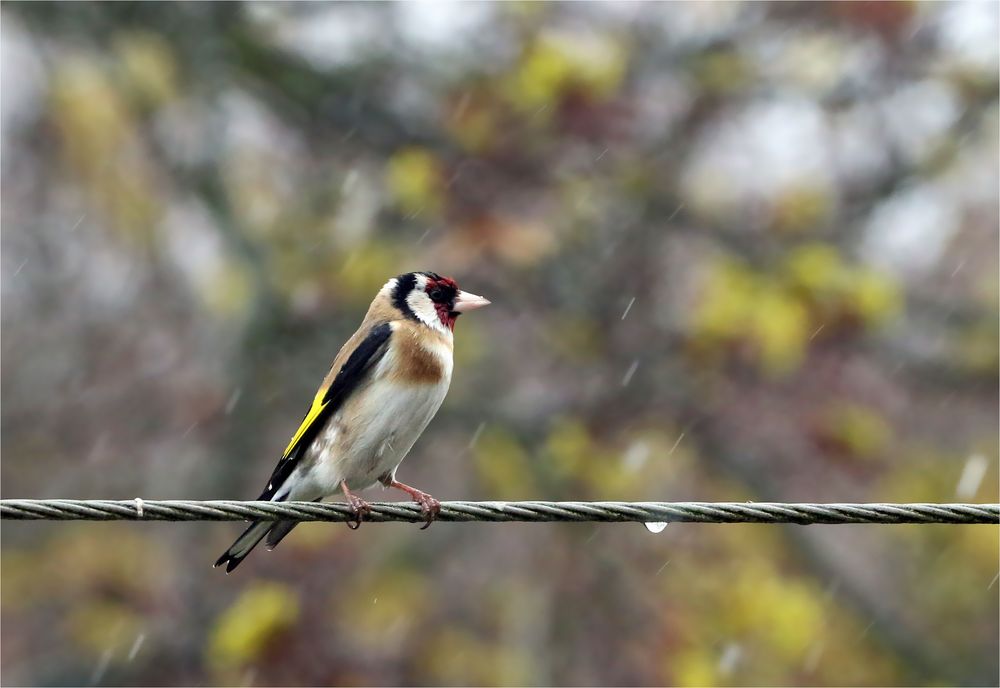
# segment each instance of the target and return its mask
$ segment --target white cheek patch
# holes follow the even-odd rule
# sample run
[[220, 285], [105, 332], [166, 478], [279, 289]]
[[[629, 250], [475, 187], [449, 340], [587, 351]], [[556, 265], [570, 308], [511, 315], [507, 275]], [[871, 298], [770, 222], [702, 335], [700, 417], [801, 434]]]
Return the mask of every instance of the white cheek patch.
[[425, 324], [439, 330], [444, 331], [447, 329], [441, 321], [438, 315], [434, 304], [427, 294], [423, 291], [418, 291], [415, 288], [407, 297], [407, 304], [419, 320]]

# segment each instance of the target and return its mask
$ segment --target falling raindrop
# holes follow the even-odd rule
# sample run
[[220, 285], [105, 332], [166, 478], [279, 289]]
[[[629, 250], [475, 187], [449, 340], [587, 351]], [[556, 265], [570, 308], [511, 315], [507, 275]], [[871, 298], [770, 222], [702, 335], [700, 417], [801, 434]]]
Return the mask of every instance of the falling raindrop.
[[809, 651], [804, 661], [803, 668], [807, 673], [811, 673], [815, 670], [824, 651], [824, 643], [821, 641], [814, 644]]
[[92, 686], [99, 683], [104, 676], [110, 664], [114, 649], [111, 646], [102, 653], [101, 657], [92, 674], [90, 682]]
[[145, 639], [145, 633], [139, 633], [136, 637], [128, 653], [127, 657], [127, 661], [132, 662], [143, 644]]
[[669, 525], [665, 522], [646, 522], [642, 525], [650, 532], [655, 534], [661, 532]]
[[621, 384], [623, 387], [627, 387], [638, 368], [639, 364], [639, 360], [635, 359], [630, 366], [626, 372], [622, 380]]
[[668, 457], [672, 455], [679, 445], [682, 439], [684, 438], [685, 432], [681, 432], [677, 439], [668, 452], [666, 456]]
[[987, 471], [988, 463], [986, 457], [980, 454], [974, 454], [969, 456], [965, 464], [955, 491], [956, 496], [961, 499], [969, 499], [974, 497]]
[[633, 472], [641, 469], [646, 463], [651, 453], [651, 450], [648, 443], [643, 441], [636, 441], [631, 444], [626, 451], [623, 457], [623, 464], [626, 469]]
[[636, 297], [633, 296], [628, 303], [621, 317], [621, 320], [624, 320], [627, 316], [635, 301], [636, 301]]
[[230, 415], [235, 408], [242, 394], [242, 387], [237, 387], [232, 393], [226, 403], [225, 410], [225, 415]]
[[358, 173], [356, 169], [351, 169], [345, 177], [342, 186], [342, 193], [348, 193], [352, 189], [358, 178]]
[[481, 434], [486, 426], [486, 422], [480, 422], [478, 425], [471, 438], [468, 445], [468, 449], [472, 449], [478, 441]]
[[457, 104], [453, 115], [456, 121], [460, 120], [462, 116], [465, 112], [470, 102], [470, 94], [467, 90], [461, 96]]
[[726, 645], [720, 657], [718, 664], [718, 672], [723, 675], [727, 675], [732, 673], [742, 656], [743, 652], [742, 647], [737, 643], [730, 642]]

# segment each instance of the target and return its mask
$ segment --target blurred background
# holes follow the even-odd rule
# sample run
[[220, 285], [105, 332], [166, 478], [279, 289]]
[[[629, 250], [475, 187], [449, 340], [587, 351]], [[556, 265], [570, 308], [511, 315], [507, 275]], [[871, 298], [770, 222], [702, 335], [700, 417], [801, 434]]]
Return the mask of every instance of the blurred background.
[[[998, 3], [385, 4], [3, 3], [2, 19], [2, 491], [5, 498], [255, 498], [337, 351], [386, 279], [407, 270], [437, 270], [495, 304], [457, 323], [455, 380], [444, 406], [400, 470], [400, 478], [443, 499], [554, 499], [848, 501], [998, 501]], [[672, 525], [655, 535], [636, 524], [460, 525], [302, 525], [273, 553], [258, 551], [231, 577], [209, 567], [242, 529], [239, 524], [3, 523], [2, 532], [2, 681], [8, 685], [752, 684], [997, 685], [998, 535], [997, 527]]]

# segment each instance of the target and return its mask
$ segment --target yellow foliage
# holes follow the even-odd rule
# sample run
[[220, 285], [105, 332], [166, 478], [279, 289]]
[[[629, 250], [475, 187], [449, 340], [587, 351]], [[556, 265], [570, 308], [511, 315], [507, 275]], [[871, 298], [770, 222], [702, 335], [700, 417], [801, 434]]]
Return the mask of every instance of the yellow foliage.
[[761, 364], [766, 371], [775, 374], [786, 373], [799, 366], [803, 358], [808, 334], [808, 314], [800, 302], [781, 289], [764, 287], [756, 297], [752, 314], [752, 332], [758, 347]]
[[503, 89], [507, 99], [518, 109], [532, 112], [555, 105], [562, 96], [572, 90], [579, 90], [598, 100], [606, 99], [618, 88], [624, 75], [626, 66], [626, 53], [622, 47], [610, 39], [596, 36], [588, 40], [577, 37], [570, 39], [553, 35], [540, 38], [527, 48], [516, 69], [507, 79]]
[[283, 550], [296, 549], [304, 551], [320, 551], [325, 549], [342, 534], [338, 529], [329, 528], [327, 523], [313, 522], [305, 522], [298, 525], [295, 530], [294, 537], [290, 537], [283, 541], [281, 545]]
[[751, 67], [735, 50], [717, 50], [700, 54], [692, 65], [692, 72], [702, 88], [707, 92], [724, 93], [732, 92], [744, 87], [752, 78]]
[[11, 610], [28, 606], [44, 595], [43, 579], [38, 575], [36, 568], [38, 564], [35, 557], [28, 552], [11, 549], [6, 549], [0, 559], [0, 580], [4, 581], [0, 589], [0, 604], [4, 609]]
[[104, 73], [95, 62], [81, 55], [70, 55], [53, 75], [51, 90], [53, 110], [62, 138], [62, 143], [74, 165], [86, 174], [97, 174], [99, 170], [106, 169], [110, 157], [117, 151], [130, 127], [126, 110], [118, 94]]
[[177, 91], [177, 68], [170, 45], [158, 34], [142, 31], [122, 33], [115, 41], [115, 47], [132, 91], [145, 103], [154, 106], [159, 106], [173, 99]]
[[996, 325], [991, 326], [975, 326], [967, 328], [960, 332], [956, 347], [955, 363], [966, 370], [973, 372], [979, 372], [995, 375], [1000, 368], [1000, 345], [998, 341]]
[[343, 262], [337, 270], [324, 270], [329, 290], [349, 303], [359, 306], [367, 306], [376, 292], [382, 287], [388, 277], [407, 270], [424, 269], [424, 266], [408, 266], [400, 268], [401, 257], [397, 244], [372, 240], [364, 244], [352, 252]]
[[217, 315], [232, 318], [245, 315], [252, 302], [254, 288], [253, 279], [247, 267], [238, 261], [228, 259], [219, 263], [211, 277], [201, 288], [201, 297], [208, 308]]
[[823, 295], [838, 290], [844, 278], [844, 264], [838, 251], [832, 245], [820, 243], [811, 243], [792, 249], [786, 257], [784, 270], [792, 284], [814, 295]]
[[474, 455], [477, 472], [488, 493], [500, 498], [534, 498], [538, 496], [535, 484], [531, 477], [534, 473], [529, 456], [513, 434], [502, 428], [492, 426], [485, 429], [475, 444]]
[[290, 224], [283, 214], [287, 211], [288, 189], [284, 188], [277, 170], [282, 161], [273, 153], [248, 146], [241, 146], [227, 152], [224, 164], [221, 169], [224, 183], [231, 207], [241, 229], [253, 240], [274, 242], [277, 237], [286, 238], [289, 234]]
[[502, 223], [502, 231], [493, 243], [493, 247], [497, 254], [508, 263], [516, 266], [527, 267], [535, 265], [543, 258], [550, 255], [558, 248], [555, 237], [549, 228], [528, 222], [508, 220]]
[[695, 317], [694, 328], [696, 335], [710, 345], [749, 340], [755, 344], [761, 366], [767, 371], [774, 374], [784, 373], [797, 366], [803, 357], [809, 326], [808, 313], [798, 300], [779, 286], [735, 263], [722, 263], [712, 274], [703, 291], [704, 295]]
[[336, 605], [331, 610], [331, 616], [343, 626], [342, 630], [346, 638], [369, 651], [376, 652], [385, 648], [386, 643], [394, 644], [402, 642], [425, 625], [434, 605], [433, 591], [428, 588], [428, 579], [405, 569], [396, 566], [380, 569], [377, 575], [359, 576], [348, 591], [339, 590], [332, 598]]
[[556, 420], [546, 440], [545, 449], [549, 466], [558, 475], [571, 478], [584, 479], [586, 465], [593, 450], [589, 434], [583, 424], [578, 420], [567, 418]]
[[828, 191], [820, 187], [800, 185], [785, 189], [775, 202], [774, 211], [774, 227], [779, 230], [793, 232], [808, 230], [820, 223], [828, 216], [831, 208], [831, 199]]
[[752, 343], [761, 369], [772, 374], [784, 374], [796, 368], [802, 362], [811, 332], [829, 322], [827, 318], [852, 314], [866, 324], [873, 325], [893, 315], [899, 307], [899, 295], [896, 286], [885, 277], [866, 269], [847, 265], [833, 246], [812, 242], [794, 249], [786, 257], [779, 271], [772, 273], [756, 272], [735, 261], [721, 261], [710, 273], [702, 290], [702, 298], [693, 320], [693, 331], [697, 342], [710, 351], [717, 350], [723, 345], [744, 342]]
[[446, 628], [429, 635], [429, 641], [421, 654], [423, 669], [432, 685], [526, 685], [534, 682], [529, 659], [521, 653], [498, 642], [480, 640], [471, 633]]
[[[998, 529], [994, 527], [979, 527], [975, 528], [964, 528], [958, 533], [949, 532], [949, 537], [954, 538], [954, 547], [957, 551], [955, 557], [945, 559], [945, 567], [950, 566], [950, 561], [959, 560], [971, 569], [970, 573], [978, 576], [983, 580], [990, 580], [997, 572], [997, 562], [1000, 557], [1000, 540], [998, 540]], [[948, 599], [943, 595], [941, 599]]]
[[121, 603], [90, 598], [84, 600], [70, 610], [64, 622], [69, 634], [79, 646], [84, 648], [96, 655], [100, 655], [125, 639], [133, 639], [142, 629], [142, 619], [132, 610]]
[[805, 652], [819, 636], [824, 626], [824, 612], [822, 606], [822, 595], [805, 582], [780, 576], [773, 571], [758, 565], [748, 567], [735, 577], [731, 605], [731, 622], [735, 633], [752, 637], [758, 642], [766, 643], [783, 662], [801, 661]]
[[604, 334], [598, 322], [591, 318], [566, 314], [564, 315], [553, 315], [549, 326], [545, 332], [551, 347], [559, 356], [570, 361], [581, 362], [591, 362], [600, 356]]
[[[86, 594], [93, 590], [113, 589], [122, 597], [143, 595], [151, 586], [163, 582], [157, 579], [158, 573], [166, 570], [159, 543], [142, 532], [141, 527], [127, 528], [82, 523], [62, 528], [59, 534], [48, 541], [36, 560], [36, 576], [54, 587], [78, 594]], [[108, 546], [109, 541], [114, 543], [113, 547]]]
[[[466, 366], [474, 366], [490, 351], [489, 336], [484, 330], [481, 319], [461, 318], [456, 327], [462, 334], [454, 339], [454, 364], [457, 369], [470, 369]], [[454, 390], [449, 396], [454, 395]]]
[[469, 102], [469, 97], [465, 97], [451, 112], [446, 123], [451, 134], [466, 151], [473, 153], [483, 153], [491, 148], [496, 136], [498, 125], [496, 114], [489, 102]]
[[719, 682], [717, 676], [718, 657], [709, 652], [708, 648], [701, 646], [688, 648], [667, 659], [667, 667], [668, 675], [672, 676], [672, 681], [675, 685], [697, 687], [717, 685]]
[[[674, 558], [670, 567], [655, 579], [662, 588], [663, 599], [676, 603], [663, 617], [675, 647], [662, 661], [663, 683], [686, 685], [724, 685], [728, 684], [793, 685], [803, 682], [801, 671], [806, 671], [809, 683], [896, 684], [900, 668], [876, 644], [857, 642], [869, 619], [854, 617], [821, 582], [810, 576], [781, 573], [786, 545], [779, 534], [757, 530], [752, 526], [725, 527], [722, 542], [711, 537], [687, 558]], [[739, 650], [738, 660], [727, 667], [721, 661], [731, 643]], [[715, 575], [702, 575], [710, 567]]]
[[218, 669], [228, 669], [251, 662], [265, 649], [268, 643], [297, 621], [299, 614], [299, 600], [297, 594], [288, 586], [273, 582], [262, 582], [249, 585], [235, 602], [218, 617], [209, 635], [207, 647], [207, 658], [210, 664]]
[[[899, 447], [899, 454], [907, 456], [906, 470], [897, 470], [885, 472], [876, 495], [880, 501], [895, 502], [950, 502], [954, 496], [955, 482], [946, 483], [942, 481], [939, 470], [933, 466], [940, 463], [941, 457], [917, 446]], [[895, 534], [898, 529], [892, 528], [890, 534]], [[958, 481], [958, 474], [954, 473], [954, 480]]]
[[624, 499], [635, 494], [636, 484], [646, 476], [643, 472], [624, 470], [619, 457], [595, 440], [584, 425], [576, 419], [563, 418], [555, 422], [546, 440], [544, 464], [560, 479], [576, 481], [587, 486], [592, 493], [608, 499]]
[[853, 309], [867, 324], [876, 324], [884, 321], [895, 315], [901, 307], [901, 298], [898, 287], [888, 276], [868, 270], [859, 270], [854, 273], [848, 292]]
[[147, 245], [152, 241], [160, 210], [159, 202], [155, 195], [148, 162], [139, 145], [131, 115], [118, 91], [98, 64], [82, 55], [74, 55], [61, 62], [52, 79], [51, 92], [52, 110], [60, 135], [60, 143], [72, 170], [79, 175], [91, 199], [108, 215], [110, 227], [126, 239]]
[[700, 336], [712, 339], [727, 339], [741, 336], [745, 331], [747, 315], [753, 306], [753, 294], [757, 288], [757, 281], [753, 273], [736, 263], [724, 263], [715, 267], [702, 291], [703, 295], [696, 316], [695, 329]]
[[830, 245], [817, 243], [799, 247], [791, 252], [785, 262], [785, 271], [792, 283], [803, 291], [817, 303], [857, 315], [866, 324], [876, 324], [894, 315], [899, 310], [900, 300], [897, 286], [887, 276], [862, 267], [853, 267], [845, 263], [837, 250]]
[[858, 457], [870, 457], [882, 451], [891, 440], [892, 430], [886, 421], [875, 409], [851, 403], [834, 403], [824, 413], [823, 427], [826, 437], [845, 448], [850, 455]]
[[783, 57], [779, 58], [785, 68], [789, 70], [789, 76], [793, 82], [817, 93], [826, 92], [832, 90], [841, 77], [844, 69], [845, 43], [830, 33], [809, 33], [803, 32], [796, 40], [790, 41]]
[[853, 267], [845, 263], [840, 254], [834, 247], [827, 244], [813, 243], [794, 249], [785, 260], [784, 272], [791, 284], [802, 291], [814, 304], [823, 307], [826, 311], [852, 313], [866, 324], [873, 325], [883, 321], [894, 315], [900, 307], [900, 299], [897, 286], [887, 276], [862, 267]]
[[431, 152], [422, 148], [412, 147], [398, 151], [388, 160], [386, 172], [386, 182], [389, 190], [402, 210], [407, 213], [415, 214], [423, 212], [434, 214], [440, 212], [444, 204], [444, 187], [443, 172], [440, 161]]

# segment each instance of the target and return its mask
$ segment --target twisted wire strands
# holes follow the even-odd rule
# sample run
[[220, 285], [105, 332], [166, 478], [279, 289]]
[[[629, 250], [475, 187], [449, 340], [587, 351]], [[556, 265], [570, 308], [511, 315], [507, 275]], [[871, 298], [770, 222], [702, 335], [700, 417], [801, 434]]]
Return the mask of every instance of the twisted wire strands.
[[[451, 522], [656, 522], [833, 524], [1000, 524], [1000, 504], [938, 503], [829, 503], [655, 502], [556, 502], [544, 501], [498, 502], [443, 501], [437, 520]], [[0, 500], [0, 518], [11, 520], [62, 520], [239, 521], [245, 520], [346, 521], [355, 518], [348, 505], [342, 503], [164, 500], [137, 500], [46, 500], [14, 499]], [[379, 522], [393, 521], [422, 522], [425, 518], [417, 504], [388, 502], [371, 503], [371, 512], [364, 521]]]

